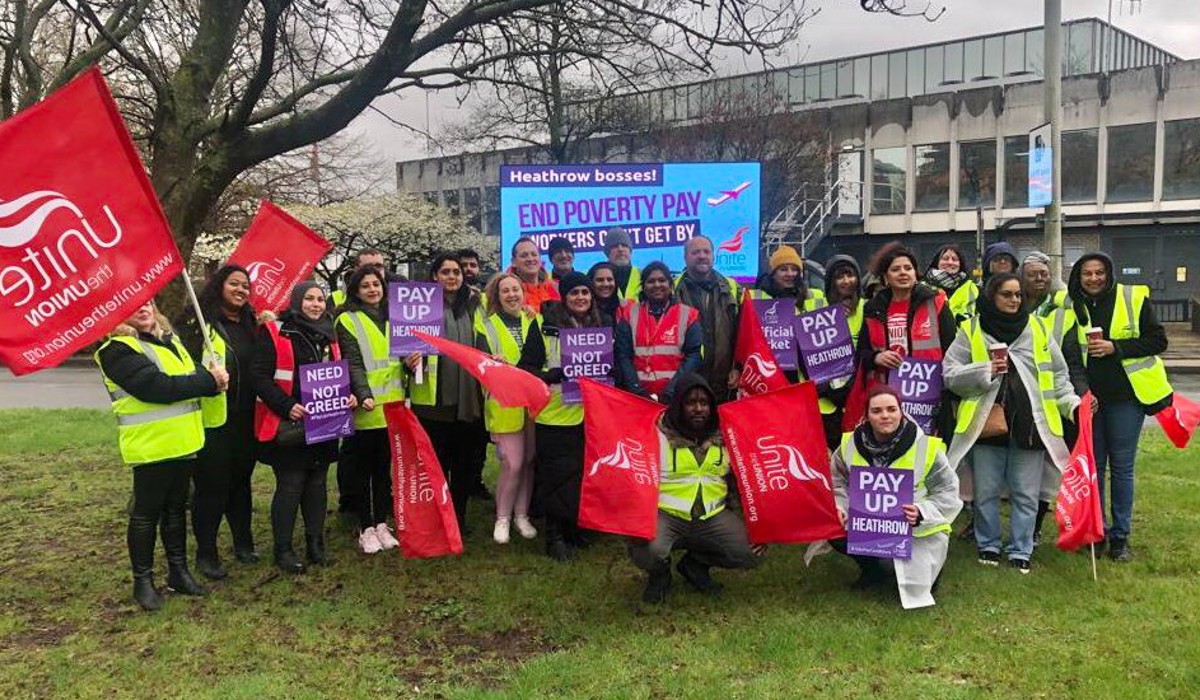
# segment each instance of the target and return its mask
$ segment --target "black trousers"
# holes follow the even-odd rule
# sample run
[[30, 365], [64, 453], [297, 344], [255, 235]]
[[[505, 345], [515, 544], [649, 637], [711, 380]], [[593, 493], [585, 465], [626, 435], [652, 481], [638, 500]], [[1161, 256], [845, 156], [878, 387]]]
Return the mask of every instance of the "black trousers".
[[274, 551], [276, 555], [292, 550], [297, 511], [303, 515], [306, 538], [315, 538], [323, 533], [327, 504], [327, 486], [328, 462], [320, 458], [316, 450], [306, 447], [277, 448], [273, 466], [276, 480], [276, 488], [271, 507], [271, 519], [274, 542]]
[[354, 453], [352, 439], [345, 439], [340, 442], [337, 461], [336, 474], [339, 497], [339, 512], [359, 512], [362, 507], [362, 495], [359, 489], [359, 481], [354, 461]]
[[186, 516], [189, 479], [192, 475], [194, 459], [178, 459], [133, 467], [133, 502], [127, 529], [127, 541], [134, 577], [152, 576], [156, 538], [156, 530], [160, 531], [168, 560], [173, 566], [186, 565]]
[[446, 477], [459, 526], [465, 527], [469, 497], [478, 480], [478, 474], [476, 462], [479, 458], [478, 442], [486, 433], [483, 421], [441, 421], [421, 419], [421, 424], [429, 436]]
[[193, 478], [195, 490], [192, 499], [193, 530], [197, 545], [197, 558], [216, 558], [218, 530], [223, 517], [228, 521], [235, 551], [252, 551], [254, 546], [251, 524], [252, 511], [251, 480], [257, 457], [257, 444], [253, 431], [253, 416], [230, 413], [224, 425], [206, 430], [205, 445], [197, 456]]
[[360, 499], [359, 517], [362, 528], [373, 527], [386, 521], [392, 511], [391, 455], [387, 428], [358, 430], [353, 437], [349, 438], [357, 480], [356, 484]]

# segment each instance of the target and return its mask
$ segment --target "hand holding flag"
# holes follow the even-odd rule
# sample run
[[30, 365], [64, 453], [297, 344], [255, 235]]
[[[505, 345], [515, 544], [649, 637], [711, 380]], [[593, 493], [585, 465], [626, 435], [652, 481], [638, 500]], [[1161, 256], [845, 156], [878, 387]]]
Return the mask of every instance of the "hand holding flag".
[[759, 318], [751, 298], [750, 292], [746, 289], [741, 307], [738, 332], [734, 353], [734, 362], [741, 368], [738, 380], [739, 395], [752, 396], [787, 387], [790, 383], [779, 367], [773, 351], [763, 332]]

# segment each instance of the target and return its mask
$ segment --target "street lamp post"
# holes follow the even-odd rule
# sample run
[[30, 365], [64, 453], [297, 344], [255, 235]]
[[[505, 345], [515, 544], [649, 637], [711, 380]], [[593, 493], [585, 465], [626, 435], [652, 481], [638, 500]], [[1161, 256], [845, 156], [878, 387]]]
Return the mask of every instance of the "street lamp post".
[[1051, 261], [1051, 277], [1053, 285], [1060, 285], [1062, 281], [1063, 258], [1062, 235], [1062, 171], [1061, 122], [1062, 34], [1061, 0], [1044, 0], [1044, 119], [1051, 124], [1052, 196], [1050, 204], [1046, 207], [1044, 221], [1044, 237], [1045, 251]]

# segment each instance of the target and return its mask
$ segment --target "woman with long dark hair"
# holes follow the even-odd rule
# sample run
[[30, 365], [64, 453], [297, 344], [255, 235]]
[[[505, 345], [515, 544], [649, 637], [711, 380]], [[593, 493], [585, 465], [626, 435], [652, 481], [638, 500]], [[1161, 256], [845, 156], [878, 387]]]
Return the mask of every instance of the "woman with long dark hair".
[[[192, 520], [197, 546], [195, 568], [208, 579], [222, 579], [227, 575], [217, 551], [218, 530], [223, 516], [229, 525], [236, 560], [245, 564], [258, 562], [251, 526], [252, 510], [251, 479], [257, 459], [254, 420], [256, 398], [250, 373], [257, 346], [257, 323], [255, 311], [250, 304], [250, 277], [246, 269], [238, 265], [224, 265], [210, 278], [197, 297], [207, 323], [210, 341], [218, 357], [215, 361], [226, 369], [230, 378], [228, 392], [202, 401], [206, 438], [204, 448], [200, 451], [193, 475]], [[187, 349], [197, 363], [210, 365], [195, 314], [185, 312], [177, 326]]]
[[601, 315], [610, 325], [614, 325], [623, 302], [618, 292], [615, 266], [608, 262], [600, 262], [593, 265], [588, 272], [588, 276], [591, 281], [595, 296], [596, 305]]

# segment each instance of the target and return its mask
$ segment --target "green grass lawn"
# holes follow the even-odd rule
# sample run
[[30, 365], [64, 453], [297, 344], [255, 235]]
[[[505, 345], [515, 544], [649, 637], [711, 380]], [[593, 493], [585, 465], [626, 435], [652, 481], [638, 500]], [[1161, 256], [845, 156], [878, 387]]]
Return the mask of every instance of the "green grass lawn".
[[[408, 562], [393, 552], [366, 557], [353, 551], [351, 530], [332, 515], [328, 523], [336, 566], [297, 577], [280, 576], [268, 561], [248, 567], [228, 562], [232, 575], [203, 600], [170, 596], [159, 613], [141, 613], [131, 601], [124, 531], [131, 478], [117, 457], [113, 419], [102, 411], [0, 411], [0, 685], [7, 697], [219, 697], [223, 698], [502, 697], [861, 697], [1189, 698], [1200, 694], [1200, 483], [1196, 450], [1174, 451], [1155, 429], [1144, 442], [1139, 464], [1134, 564], [1099, 563], [1100, 583], [1092, 583], [1088, 558], [1042, 547], [1030, 576], [975, 565], [973, 545], [955, 542], [935, 608], [903, 613], [894, 594], [850, 592], [854, 565], [832, 554], [803, 567], [801, 547], [773, 547], [763, 568], [749, 573], [717, 572], [727, 591], [719, 600], [702, 597], [678, 584], [662, 610], [640, 606], [641, 578], [614, 537], [606, 539], [575, 563], [559, 566], [540, 555], [539, 543], [491, 544], [488, 508], [475, 505], [464, 557]], [[269, 468], [260, 467], [255, 476], [255, 526], [260, 552], [270, 552], [268, 512], [273, 480]]]

